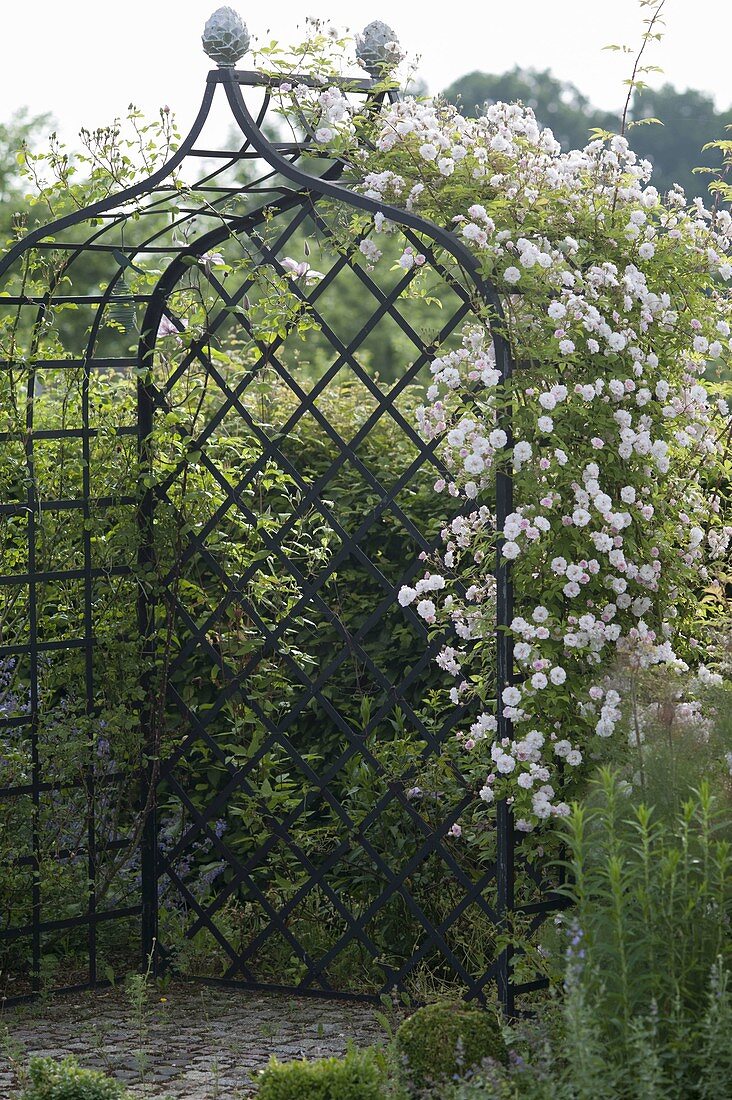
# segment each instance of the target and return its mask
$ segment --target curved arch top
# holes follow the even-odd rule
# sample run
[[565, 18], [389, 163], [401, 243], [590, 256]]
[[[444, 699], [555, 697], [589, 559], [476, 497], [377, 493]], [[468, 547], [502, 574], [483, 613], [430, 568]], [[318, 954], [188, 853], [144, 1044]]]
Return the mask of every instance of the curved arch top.
[[[40, 242], [78, 224], [122, 208], [129, 203], [152, 193], [172, 175], [192, 154], [202, 155], [195, 148], [211, 112], [216, 87], [222, 84], [234, 120], [248, 143], [270, 167], [299, 188], [306, 187], [325, 197], [337, 199], [371, 213], [381, 213], [397, 224], [425, 234], [452, 256], [469, 275], [493, 312], [497, 322], [503, 322], [503, 307], [499, 296], [492, 283], [482, 275], [475, 255], [451, 230], [396, 206], [367, 198], [336, 180], [344, 166], [337, 162], [321, 175], [313, 175], [298, 167], [296, 162], [305, 152], [311, 156], [319, 152], [310, 140], [297, 143], [285, 143], [286, 155], [281, 146], [267, 138], [262, 129], [268, 101], [255, 121], [242, 95], [242, 87], [271, 89], [284, 81], [285, 75], [273, 76], [230, 68], [218, 68], [209, 72], [200, 108], [191, 128], [173, 155], [150, 176], [81, 210], [73, 212], [34, 229], [12, 246], [0, 260], [0, 279], [21, 255]], [[385, 93], [382, 83], [371, 79], [335, 78], [329, 83], [346, 92], [353, 92], [365, 96], [367, 105], [381, 101], [386, 94], [393, 99], [396, 93]], [[500, 370], [505, 351], [503, 339], [498, 331], [496, 351]], [[308, 76], [292, 77], [304, 86], [321, 87], [321, 83]], [[242, 158], [247, 147], [231, 153], [232, 159]], [[219, 156], [219, 151], [207, 151]]]

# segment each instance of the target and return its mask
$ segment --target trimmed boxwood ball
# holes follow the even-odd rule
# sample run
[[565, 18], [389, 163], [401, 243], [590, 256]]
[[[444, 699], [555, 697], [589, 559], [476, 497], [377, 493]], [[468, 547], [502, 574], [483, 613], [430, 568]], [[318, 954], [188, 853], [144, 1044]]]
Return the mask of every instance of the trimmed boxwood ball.
[[467, 1007], [464, 1003], [438, 1002], [420, 1008], [401, 1024], [396, 1033], [396, 1047], [405, 1069], [410, 1087], [416, 1092], [457, 1075], [462, 1075], [486, 1059], [505, 1062], [507, 1054], [499, 1019], [492, 1011]]
[[257, 1100], [383, 1100], [386, 1081], [385, 1069], [377, 1052], [373, 1050], [349, 1050], [343, 1058], [330, 1057], [312, 1061], [305, 1060], [282, 1063], [273, 1058], [260, 1076]]
[[60, 1061], [52, 1058], [31, 1058], [29, 1065], [29, 1074], [30, 1082], [21, 1095], [20, 1100], [128, 1100], [131, 1094], [118, 1082], [99, 1071], [80, 1067], [75, 1058], [69, 1056]]

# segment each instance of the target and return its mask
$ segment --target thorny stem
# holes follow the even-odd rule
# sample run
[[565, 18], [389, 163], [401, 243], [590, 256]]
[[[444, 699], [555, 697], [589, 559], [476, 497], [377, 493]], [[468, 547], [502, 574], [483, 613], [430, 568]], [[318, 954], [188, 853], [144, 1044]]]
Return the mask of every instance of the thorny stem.
[[621, 136], [624, 136], [626, 130], [628, 113], [634, 90], [636, 86], [636, 80], [642, 58], [648, 44], [654, 36], [653, 31], [655, 24], [660, 18], [661, 12], [665, 5], [666, 0], [661, 0], [656, 8], [652, 17], [648, 23], [648, 30], [644, 33], [641, 46], [636, 56], [631, 78], [628, 85], [628, 90], [621, 120]]

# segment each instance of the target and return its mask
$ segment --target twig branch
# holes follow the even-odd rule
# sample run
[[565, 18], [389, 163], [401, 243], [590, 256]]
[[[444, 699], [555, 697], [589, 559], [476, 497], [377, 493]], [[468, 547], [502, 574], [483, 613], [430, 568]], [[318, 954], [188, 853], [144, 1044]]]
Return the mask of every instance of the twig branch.
[[648, 22], [648, 28], [644, 34], [642, 44], [635, 59], [632, 75], [629, 84], [628, 91], [621, 119], [621, 136], [624, 136], [627, 125], [627, 118], [634, 90], [636, 86], [636, 78], [639, 71], [641, 61], [644, 53], [649, 42], [653, 36], [653, 30], [655, 25], [660, 18], [661, 12], [665, 5], [666, 0], [660, 0], [652, 17]]

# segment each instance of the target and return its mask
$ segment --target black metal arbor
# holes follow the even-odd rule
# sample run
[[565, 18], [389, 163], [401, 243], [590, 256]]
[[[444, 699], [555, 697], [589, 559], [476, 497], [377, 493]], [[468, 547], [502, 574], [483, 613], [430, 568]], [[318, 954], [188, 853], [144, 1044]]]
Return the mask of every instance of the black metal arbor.
[[[512, 979], [512, 951], [501, 942], [490, 957], [465, 950], [473, 926], [490, 945], [518, 912], [537, 925], [555, 904], [527, 863], [521, 899], [515, 897], [515, 838], [508, 806], [497, 806], [494, 857], [470, 863], [446, 834], [475, 792], [447, 801], [413, 783], [433, 765], [462, 712], [431, 707], [437, 640], [395, 594], [423, 569], [420, 555], [436, 549], [443, 520], [424, 486], [443, 472], [438, 442], [426, 443], [414, 426], [413, 410], [435, 356], [457, 347], [464, 321], [490, 318], [497, 368], [508, 379], [512, 361], [501, 331], [501, 303], [468, 250], [448, 231], [338, 181], [347, 166], [321, 150], [302, 115], [293, 141], [264, 136], [274, 93], [286, 78], [236, 70], [222, 46], [193, 128], [175, 153], [146, 180], [28, 234], [0, 263], [8, 290], [0, 305], [13, 337], [1, 363], [15, 410], [0, 438], [19, 476], [5, 478], [2, 501], [4, 634], [0, 641], [0, 728], [16, 755], [0, 799], [19, 843], [12, 860], [14, 901], [0, 934], [5, 946], [26, 944], [33, 989], [39, 989], [48, 945], [70, 936], [86, 967], [56, 985], [95, 985], [102, 977], [98, 958], [125, 929], [142, 927], [143, 947], [159, 967], [178, 966], [208, 979], [331, 995], [370, 995], [410, 986], [426, 968], [482, 1001], [492, 981], [509, 1012], [517, 995], [541, 984]], [[130, 708], [114, 694], [131, 667], [142, 686], [132, 710], [143, 732], [144, 796], [125, 779], [134, 747], [111, 750], [99, 730], [107, 711]], [[369, 269], [360, 247], [377, 213], [427, 262], [409, 270]], [[512, 680], [509, 567], [496, 555], [496, 694]], [[398, 93], [378, 79], [333, 79], [365, 118]], [[209, 148], [204, 135], [213, 104], [224, 98], [240, 134], [233, 149]], [[511, 477], [498, 473], [494, 502], [499, 530], [512, 505]], [[424, 278], [442, 303], [436, 329], [414, 288]], [[82, 827], [68, 840], [57, 822], [70, 805]], [[71, 767], [59, 768], [70, 730], [79, 736]], [[57, 878], [45, 887], [49, 832]], [[39, 271], [49, 276], [46, 290], [33, 290]], [[63, 412], [52, 394], [64, 382]]]

